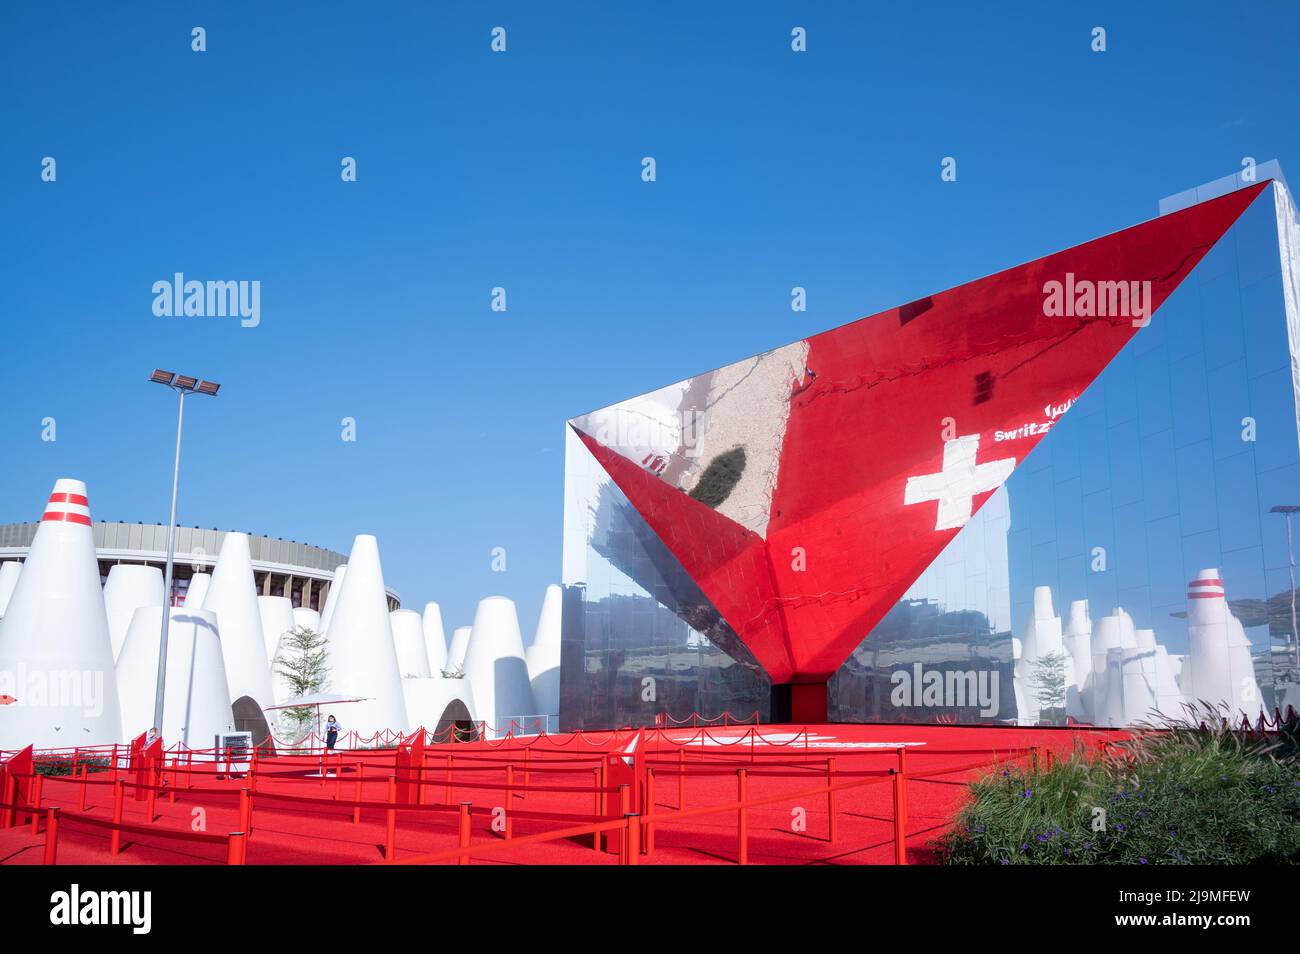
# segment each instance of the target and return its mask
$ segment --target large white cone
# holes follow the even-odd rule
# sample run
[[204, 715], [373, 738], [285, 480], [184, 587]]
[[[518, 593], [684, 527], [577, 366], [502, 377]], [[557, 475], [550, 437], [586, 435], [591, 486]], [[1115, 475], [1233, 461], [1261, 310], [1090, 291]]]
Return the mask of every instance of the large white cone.
[[[477, 608], [464, 664], [465, 676], [470, 682], [479, 718], [487, 723], [486, 731], [491, 736], [500, 737], [511, 730], [513, 720], [517, 720], [516, 730], [522, 730], [525, 724], [522, 717], [538, 715], [531, 691], [516, 610], [513, 601], [505, 597], [493, 596], [481, 600]], [[530, 720], [527, 724], [530, 728], [534, 723]]]
[[0, 618], [4, 617], [13, 592], [21, 572], [21, 564], [15, 561], [0, 562]]
[[[290, 645], [292, 632], [286, 631], [281, 634], [271, 658], [271, 678], [274, 695], [277, 705], [300, 693], [292, 686], [283, 671], [300, 653]], [[293, 608], [291, 614], [294, 628], [304, 628], [320, 634], [320, 617], [318, 612], [307, 608]]]
[[534, 701], [541, 715], [559, 716], [559, 682], [561, 650], [562, 590], [558, 585], [551, 584], [547, 587], [533, 640], [526, 652], [526, 659]]
[[411, 610], [399, 609], [390, 612], [390, 623], [392, 630], [399, 671], [402, 677], [427, 678], [431, 675], [429, 661], [426, 649], [421, 616]]
[[473, 627], [466, 626], [455, 628], [448, 651], [448, 670], [463, 670], [466, 655]]
[[211, 575], [206, 573], [195, 573], [191, 578], [184, 599], [184, 605], [189, 608], [194, 609], [201, 607], [211, 582]]
[[365, 696], [368, 700], [347, 706], [348, 726], [365, 737], [384, 730], [403, 731], [407, 728], [403, 691], [396, 656], [377, 542], [373, 535], [358, 535], [355, 539], [339, 595], [326, 631], [327, 665], [330, 673], [329, 692]]
[[1190, 704], [1194, 703], [1190, 659], [1189, 654], [1168, 654], [1179, 690], [1185, 700]]
[[319, 630], [322, 634], [327, 633], [342, 587], [346, 575], [347, 565], [343, 564], [336, 568], [326, 598], [325, 603], [321, 611], [321, 625]]
[[1226, 705], [1236, 713], [1244, 713], [1253, 717], [1261, 708], [1259, 692], [1250, 658], [1250, 645], [1239, 622], [1231, 612], [1226, 600], [1224, 584], [1215, 568], [1201, 570], [1189, 584], [1188, 605], [1189, 651], [1185, 666], [1190, 665], [1191, 696], [1194, 703], [1206, 702], [1217, 707]]
[[1156, 697], [1157, 707], [1162, 714], [1168, 717], [1181, 719], [1185, 714], [1185, 706], [1186, 698], [1182, 692], [1177, 681], [1177, 674], [1181, 664], [1181, 657], [1171, 656], [1164, 645], [1156, 644], [1156, 668], [1157, 682]]
[[448, 667], [446, 638], [439, 605], [435, 602], [427, 602], [422, 617], [422, 628], [431, 677], [436, 677]]
[[217, 614], [224, 660], [232, 702], [247, 695], [264, 708], [273, 702], [268, 660], [252, 566], [247, 534], [229, 531], [225, 536], [202, 607]]
[[1092, 655], [1092, 628], [1087, 599], [1072, 601], [1063, 642], [1072, 659], [1076, 685], [1067, 691], [1067, 714], [1078, 721], [1087, 722], [1092, 720], [1091, 692], [1094, 683]]
[[1123, 688], [1123, 721], [1126, 725], [1154, 721], [1158, 697], [1157, 656], [1152, 637], [1150, 648], [1144, 648], [1141, 644], [1143, 632], [1154, 635], [1152, 630], [1136, 630], [1135, 635], [1140, 644], [1132, 648], [1121, 649]]
[[1040, 586], [1034, 589], [1034, 607], [1026, 626], [1020, 655], [1016, 663], [1015, 678], [1024, 687], [1021, 695], [1025, 708], [1018, 711], [1020, 724], [1036, 724], [1040, 718], [1042, 702], [1039, 698], [1036, 677], [1040, 670], [1041, 661], [1052, 655], [1061, 656], [1065, 679], [1066, 698], [1063, 702], [1068, 703], [1070, 690], [1076, 686], [1073, 657], [1065, 652], [1062, 634], [1062, 621], [1054, 612], [1050, 587]]
[[1121, 649], [1131, 649], [1137, 647], [1137, 640], [1135, 624], [1130, 614], [1121, 607], [1116, 607], [1113, 612], [1120, 620]]
[[[1121, 623], [1119, 615], [1113, 614], [1095, 621], [1091, 642], [1093, 666], [1092, 671], [1092, 721], [1097, 725], [1107, 726], [1117, 724], [1109, 718], [1113, 710], [1119, 713], [1118, 718], [1122, 721], [1122, 675], [1118, 671], [1113, 684], [1108, 675], [1108, 661], [1111, 650], [1121, 650]], [[1113, 701], [1108, 697], [1113, 688], [1118, 695]], [[1117, 657], [1117, 667], [1122, 665], [1122, 655]]]
[[61, 478], [55, 484], [0, 627], [0, 693], [16, 697], [15, 704], [0, 706], [0, 748], [85, 746], [116, 743], [123, 737], [112, 649], [84, 482]]
[[[180, 742], [192, 748], [212, 747], [216, 733], [233, 730], [233, 720], [216, 613], [179, 607], [170, 609], [166, 684], [161, 734], [166, 743]], [[162, 606], [142, 607], [134, 613], [117, 665], [117, 676], [122, 695], [124, 738], [131, 738], [153, 727]]]
[[294, 609], [291, 601], [288, 597], [264, 596], [257, 596], [260, 621], [268, 663], [274, 666], [275, 655], [280, 645], [282, 637], [294, 629]]
[[158, 568], [146, 565], [118, 564], [111, 567], [104, 588], [104, 598], [115, 660], [119, 655], [133, 616], [138, 608], [149, 606], [161, 607], [164, 603], [164, 582], [162, 573]]
[[[1107, 650], [1104, 674], [1104, 711], [1098, 724], [1112, 727], [1122, 727], [1125, 723], [1123, 675], [1123, 649], [1116, 647]], [[1118, 617], [1106, 617], [1109, 619]]]
[[[444, 715], [449, 722], [464, 716], [457, 710], [447, 711], [456, 699], [464, 706], [472, 722], [479, 718], [474, 702], [470, 683], [467, 678], [451, 679], [438, 675], [428, 678], [406, 678], [402, 680], [405, 702], [412, 729], [421, 726], [433, 734], [446, 727], [441, 725]], [[445, 737], [440, 736], [438, 741], [448, 741]]]

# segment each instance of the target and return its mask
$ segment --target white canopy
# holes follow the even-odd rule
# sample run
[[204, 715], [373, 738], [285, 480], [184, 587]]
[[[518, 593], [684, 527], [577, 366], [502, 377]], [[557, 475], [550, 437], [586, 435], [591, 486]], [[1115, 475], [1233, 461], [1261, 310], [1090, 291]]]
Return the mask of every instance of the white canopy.
[[367, 701], [369, 697], [350, 695], [343, 695], [328, 693], [317, 693], [297, 697], [276, 705], [266, 706], [263, 710], [273, 710], [339, 704]]

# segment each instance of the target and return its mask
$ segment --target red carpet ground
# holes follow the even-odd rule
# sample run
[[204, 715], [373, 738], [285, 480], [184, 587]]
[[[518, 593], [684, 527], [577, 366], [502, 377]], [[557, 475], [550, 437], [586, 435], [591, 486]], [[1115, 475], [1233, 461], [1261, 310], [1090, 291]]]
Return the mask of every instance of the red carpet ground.
[[[1083, 730], [894, 725], [765, 726], [647, 731], [644, 757], [654, 776], [653, 851], [639, 856], [639, 864], [735, 864], [738, 856], [738, 814], [736, 809], [676, 820], [681, 776], [688, 810], [737, 802], [739, 768], [747, 773], [748, 800], [780, 799], [747, 809], [748, 862], [763, 864], [885, 864], [894, 863], [893, 782], [886, 773], [899, 765], [897, 748], [905, 748], [907, 861], [920, 864], [936, 860], [929, 843], [944, 831], [967, 794], [966, 783], [997, 763], [1026, 759], [1025, 748], [1066, 754], [1077, 742], [1092, 748], [1123, 733]], [[427, 746], [421, 811], [397, 811], [394, 838], [397, 863], [458, 846], [461, 800], [472, 802], [470, 846], [503, 845], [470, 860], [474, 864], [618, 864], [619, 854], [594, 851], [592, 834], [505, 846], [503, 807], [511, 804], [511, 839], [592, 823], [599, 764], [615, 742], [620, 752], [631, 736], [597, 733], [526, 738], [498, 743], [443, 744]], [[252, 799], [252, 830], [244, 855], [247, 864], [364, 864], [385, 862], [387, 810], [363, 806], [359, 824], [352, 819], [360, 766], [361, 801], [388, 802], [395, 754], [393, 750], [342, 752], [342, 774], [319, 778], [319, 760], [304, 756], [259, 759]], [[226, 845], [169, 839], [160, 832], [225, 834], [240, 829], [240, 792], [247, 780], [220, 778], [214, 765], [194, 763], [194, 775], [167, 772], [152, 823], [128, 786], [122, 822], [153, 827], [158, 833], [124, 832], [119, 856], [109, 855], [109, 829], [88, 825], [84, 819], [112, 820], [114, 792], [109, 771], [90, 774], [84, 815], [80, 810], [81, 782], [68, 776], [44, 778], [41, 807], [59, 806], [58, 864], [225, 864]], [[42, 817], [35, 835], [29, 822], [0, 832], [0, 864], [41, 864], [46, 825]], [[797, 794], [827, 785], [827, 759], [834, 760], [835, 784], [855, 786], [834, 793], [837, 832], [829, 842], [828, 793]], [[451, 755], [453, 783], [448, 793], [446, 760]]]

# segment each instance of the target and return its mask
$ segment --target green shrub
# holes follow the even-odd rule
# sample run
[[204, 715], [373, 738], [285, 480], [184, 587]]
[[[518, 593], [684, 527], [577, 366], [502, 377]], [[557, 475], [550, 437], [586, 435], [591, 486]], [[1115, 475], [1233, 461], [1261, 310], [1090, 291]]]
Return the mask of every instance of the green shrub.
[[1003, 766], [971, 785], [972, 799], [959, 815], [954, 828], [937, 843], [947, 864], [1232, 864], [1300, 862], [1300, 760], [1279, 748], [1278, 735], [1269, 738], [1235, 732], [1215, 713], [1200, 709], [1182, 720], [1138, 729], [1130, 740], [1114, 746], [1105, 758], [1079, 750], [1051, 767]]
[[[34, 774], [49, 776], [69, 776], [73, 774], [73, 763], [71, 758], [59, 758], [46, 761], [39, 761], [34, 764]], [[78, 772], [83, 765], [90, 774], [109, 770], [111, 766], [111, 759], [97, 757], [88, 759], [82, 758], [78, 765]]]

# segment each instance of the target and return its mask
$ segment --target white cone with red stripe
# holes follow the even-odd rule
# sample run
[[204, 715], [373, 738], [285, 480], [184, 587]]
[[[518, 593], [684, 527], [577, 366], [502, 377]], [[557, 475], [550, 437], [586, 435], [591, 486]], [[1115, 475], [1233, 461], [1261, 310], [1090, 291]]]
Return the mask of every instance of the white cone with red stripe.
[[448, 669], [463, 671], [465, 657], [473, 627], [465, 626], [456, 628], [453, 633], [448, 652]]
[[427, 602], [422, 617], [422, 628], [431, 677], [437, 677], [448, 667], [446, 639], [439, 604], [435, 602]]
[[[486, 722], [488, 737], [502, 737], [513, 729], [518, 733], [525, 731], [525, 717], [538, 715], [531, 691], [515, 605], [512, 600], [498, 595], [481, 600], [477, 608], [464, 663], [465, 676], [470, 682], [478, 718]], [[527, 726], [536, 731], [533, 720], [528, 720]]]
[[1252, 717], [1260, 711], [1261, 703], [1250, 654], [1250, 644], [1239, 621], [1233, 615], [1227, 602], [1224, 582], [1215, 568], [1201, 570], [1189, 584], [1188, 599], [1189, 663], [1193, 701], [1228, 707], [1236, 715], [1243, 713]]
[[347, 724], [364, 738], [383, 731], [405, 731], [407, 727], [404, 697], [394, 645], [386, 593], [376, 538], [372, 535], [359, 535], [355, 539], [341, 587], [326, 633], [326, 665], [329, 671], [327, 691], [340, 694], [355, 694], [368, 700], [348, 705]]
[[321, 619], [319, 632], [326, 634], [332, 619], [347, 571], [347, 567], [345, 563], [337, 567], [334, 572], [321, 613]]
[[153, 566], [133, 564], [117, 564], [110, 568], [104, 587], [104, 598], [115, 660], [119, 655], [133, 616], [138, 608], [152, 606], [161, 607], [164, 603], [164, 580], [161, 570]]
[[[166, 743], [180, 742], [195, 749], [210, 746], [216, 733], [233, 730], [233, 720], [216, 613], [177, 606], [170, 609], [166, 689], [161, 734]], [[131, 738], [153, 726], [156, 679], [163, 608], [159, 606], [138, 609], [134, 614], [116, 666], [122, 696], [124, 738]]]
[[4, 616], [21, 572], [21, 564], [15, 561], [0, 562], [0, 619]]
[[191, 578], [183, 600], [183, 605], [192, 609], [201, 607], [211, 582], [211, 574], [203, 573], [194, 573]]
[[431, 674], [424, 636], [421, 616], [412, 610], [399, 609], [391, 612], [390, 620], [399, 670], [401, 677], [428, 678]]
[[272, 704], [273, 700], [266, 649], [252, 568], [248, 537], [245, 533], [229, 532], [225, 535], [202, 608], [216, 613], [221, 636], [221, 644], [232, 703], [247, 695], [263, 707]]
[[0, 748], [88, 746], [122, 741], [122, 728], [111, 641], [92, 532], [85, 484], [78, 480], [57, 480], [0, 627], [0, 693], [15, 697], [16, 703], [0, 707]]
[[552, 584], [547, 587], [533, 640], [525, 653], [534, 700], [540, 715], [559, 716], [559, 673], [561, 650], [562, 594], [560, 586]]

